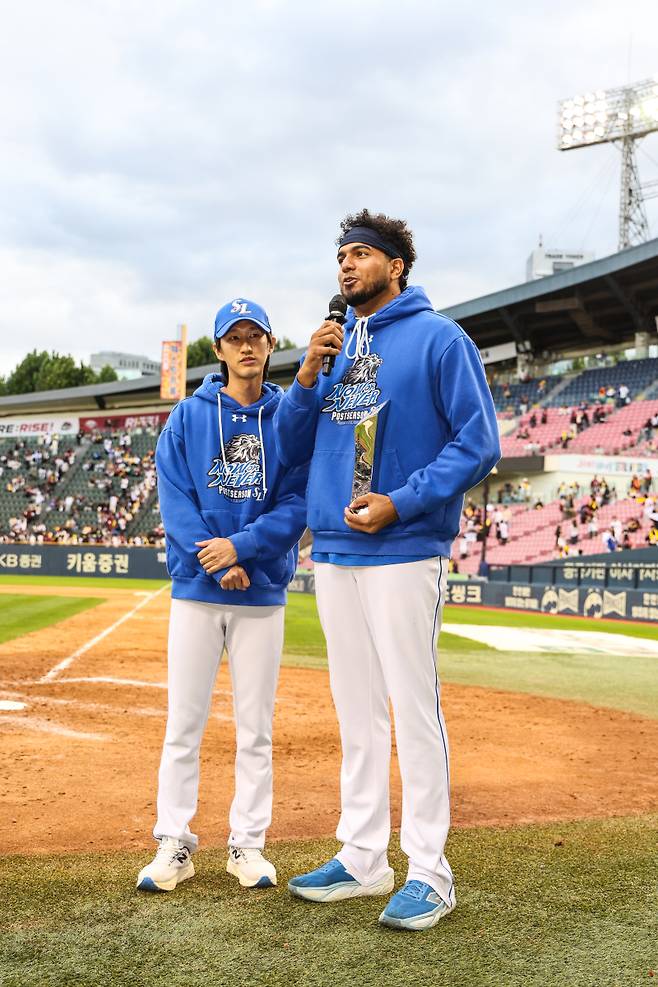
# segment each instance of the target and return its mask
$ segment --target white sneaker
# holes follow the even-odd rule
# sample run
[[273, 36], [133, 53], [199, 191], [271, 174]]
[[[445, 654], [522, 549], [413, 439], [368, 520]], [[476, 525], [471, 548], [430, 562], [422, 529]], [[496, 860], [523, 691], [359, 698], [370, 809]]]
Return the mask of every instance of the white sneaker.
[[156, 855], [152, 862], [143, 868], [138, 875], [137, 884], [137, 889], [145, 891], [157, 892], [172, 891], [180, 883], [194, 876], [195, 872], [189, 849], [179, 840], [168, 837], [162, 837]]
[[255, 848], [246, 848], [230, 847], [226, 868], [228, 873], [238, 878], [241, 886], [251, 888], [264, 888], [276, 886], [277, 880], [276, 871], [274, 865], [263, 857], [261, 851]]

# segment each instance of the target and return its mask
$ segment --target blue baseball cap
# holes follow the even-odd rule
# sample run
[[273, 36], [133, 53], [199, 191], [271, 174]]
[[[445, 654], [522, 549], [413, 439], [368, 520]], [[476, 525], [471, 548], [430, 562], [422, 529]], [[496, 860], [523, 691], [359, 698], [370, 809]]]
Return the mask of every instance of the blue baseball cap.
[[272, 331], [267, 314], [263, 308], [257, 304], [244, 298], [236, 298], [223, 306], [218, 311], [215, 320], [214, 339], [219, 340], [226, 334], [233, 325], [240, 321], [247, 320], [254, 323], [271, 336]]

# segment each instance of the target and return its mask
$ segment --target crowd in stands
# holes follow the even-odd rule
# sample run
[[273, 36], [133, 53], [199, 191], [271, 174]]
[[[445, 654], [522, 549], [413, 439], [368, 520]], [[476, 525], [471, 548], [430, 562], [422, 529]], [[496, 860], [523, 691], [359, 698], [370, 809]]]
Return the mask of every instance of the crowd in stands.
[[0, 481], [7, 493], [16, 493], [22, 490], [29, 496], [33, 489], [36, 496], [37, 490], [28, 484], [38, 484], [40, 488], [52, 489], [60, 483], [75, 461], [75, 452], [70, 449], [59, 450], [60, 440], [56, 434], [41, 440], [35, 448], [24, 441], [17, 441], [0, 454]]
[[630, 448], [647, 454], [658, 451], [658, 407], [654, 401], [633, 402], [626, 400], [622, 403], [588, 405], [582, 402], [575, 407], [534, 408], [529, 415], [522, 418], [515, 430], [504, 435], [501, 441], [504, 456], [540, 454], [552, 450], [562, 450], [570, 452], [595, 452], [599, 454], [619, 455]]
[[619, 500], [616, 487], [601, 476], [594, 476], [585, 487], [577, 481], [563, 481], [546, 504], [541, 496], [533, 494], [527, 479], [516, 485], [506, 483], [498, 490], [497, 503], [487, 505], [486, 510], [469, 498], [464, 507], [460, 533], [453, 552], [452, 571], [477, 572], [485, 538], [487, 542], [486, 558], [491, 563], [529, 562], [614, 551], [658, 544], [658, 496], [653, 493], [654, 482], [651, 470], [647, 469], [641, 476], [633, 474], [627, 489]]
[[[127, 431], [79, 433], [72, 448], [70, 439], [66, 449], [60, 451], [61, 439], [57, 434], [17, 441], [0, 455], [0, 481], [3, 486], [3, 496], [20, 494], [20, 500], [13, 496], [4, 507], [0, 541], [42, 544], [164, 545], [164, 533], [154, 497], [156, 485], [154, 454], [157, 431], [146, 428], [131, 433]], [[139, 452], [132, 448], [139, 435], [142, 448]], [[145, 509], [147, 517], [139, 516]]]

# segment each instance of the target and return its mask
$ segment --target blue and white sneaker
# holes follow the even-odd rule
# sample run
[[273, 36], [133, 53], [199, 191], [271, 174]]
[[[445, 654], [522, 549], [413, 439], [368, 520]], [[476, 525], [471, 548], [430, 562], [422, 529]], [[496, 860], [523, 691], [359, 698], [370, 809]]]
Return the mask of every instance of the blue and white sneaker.
[[431, 886], [418, 880], [410, 880], [392, 897], [379, 918], [380, 924], [393, 928], [417, 931], [430, 928], [455, 909], [456, 902], [446, 903]]
[[363, 885], [347, 872], [342, 863], [338, 859], [334, 858], [309, 873], [292, 878], [288, 883], [288, 888], [293, 895], [314, 902], [326, 902], [366, 896], [389, 894], [394, 887], [394, 875], [391, 868], [383, 877], [372, 885]]

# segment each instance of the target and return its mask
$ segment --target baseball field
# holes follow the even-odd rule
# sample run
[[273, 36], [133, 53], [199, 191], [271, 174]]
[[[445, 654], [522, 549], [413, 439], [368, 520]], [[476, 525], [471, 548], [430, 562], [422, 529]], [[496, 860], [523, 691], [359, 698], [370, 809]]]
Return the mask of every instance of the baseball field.
[[[451, 741], [454, 826], [447, 849], [457, 881], [458, 910], [427, 933], [399, 933], [378, 927], [379, 898], [317, 906], [289, 898], [285, 879], [328, 859], [337, 848], [339, 741], [314, 598], [292, 594], [288, 608], [285, 652], [275, 716], [275, 802], [268, 854], [278, 868], [277, 889], [245, 892], [224, 872], [228, 809], [233, 789], [233, 731], [230, 677], [222, 664], [202, 753], [200, 806], [194, 829], [201, 836], [196, 878], [169, 895], [147, 896], [133, 890], [138, 869], [151, 858], [156, 776], [165, 721], [168, 584], [92, 578], [0, 578], [0, 697], [3, 935], [0, 944], [1, 987], [259, 985], [496, 985], [632, 985], [658, 978], [658, 626], [447, 607], [439, 648], [442, 699]], [[400, 785], [394, 761], [391, 778], [394, 826], [400, 823]], [[403, 857], [394, 843], [391, 859], [400, 884], [405, 877]]]

